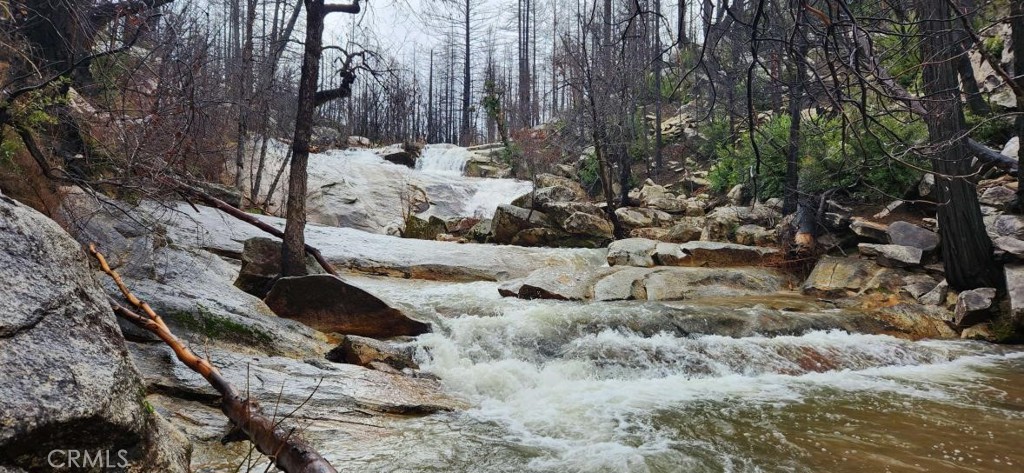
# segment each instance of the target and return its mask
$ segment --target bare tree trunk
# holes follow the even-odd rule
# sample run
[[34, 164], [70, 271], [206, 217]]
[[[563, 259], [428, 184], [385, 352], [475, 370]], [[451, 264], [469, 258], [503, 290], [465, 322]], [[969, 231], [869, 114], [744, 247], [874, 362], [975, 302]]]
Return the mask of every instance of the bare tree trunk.
[[292, 146], [292, 156], [289, 172], [289, 184], [287, 202], [285, 234], [282, 251], [282, 276], [306, 275], [306, 268], [304, 258], [304, 231], [306, 223], [307, 167], [315, 109], [324, 23], [323, 0], [305, 0], [306, 11], [306, 32], [298, 95], [298, 109]]
[[472, 52], [471, 47], [471, 0], [464, 0], [465, 4], [464, 19], [464, 35], [463, 39], [464, 43], [463, 83], [462, 98], [462, 105], [460, 138], [460, 143], [464, 146], [469, 146], [471, 137], [470, 109], [471, 93], [471, 69], [470, 65]]
[[999, 268], [993, 259], [991, 242], [985, 231], [974, 185], [968, 178], [971, 173], [971, 158], [964, 136], [966, 127], [961, 104], [956, 70], [954, 61], [959, 51], [961, 27], [954, 19], [953, 12], [946, 0], [915, 0], [921, 20], [921, 50], [923, 65], [923, 88], [925, 95], [923, 100], [932, 148], [932, 167], [936, 174], [937, 201], [944, 202], [938, 209], [939, 228], [942, 239], [942, 253], [946, 278], [951, 287], [960, 290], [982, 287], [1004, 288]]
[[[660, 32], [661, 4], [661, 0], [654, 0], [654, 42], [655, 54], [653, 59], [654, 65], [655, 111], [655, 164], [654, 168], [656, 173], [660, 173], [663, 168], [663, 155], [662, 150], [663, 146], [662, 125], [662, 48]], [[680, 23], [682, 23], [683, 14], [681, 9], [680, 14]], [[682, 9], [682, 1], [680, 6]]]
[[[1014, 57], [1013, 74], [1020, 89], [1024, 89], [1024, 2], [1011, 2], [1012, 48], [1015, 52]], [[1017, 204], [1019, 211], [1024, 212], [1024, 174], [1018, 166], [1017, 179], [1018, 177]], [[1024, 144], [1024, 114], [1019, 114], [1015, 121], [1017, 138]], [[1017, 112], [1024, 111], [1024, 95], [1017, 94]], [[1024, 156], [1024, 151], [1019, 151], [1018, 156], [1018, 163]]]
[[801, 1], [796, 14], [797, 23], [795, 29], [794, 40], [799, 43], [789, 52], [795, 67], [795, 72], [790, 86], [789, 111], [791, 122], [785, 179], [783, 207], [783, 215], [790, 215], [798, 210], [799, 167], [802, 111], [802, 104], [804, 96], [804, 82], [806, 75], [806, 59], [809, 48], [808, 42], [804, 36], [805, 9], [806, 5], [804, 1]]

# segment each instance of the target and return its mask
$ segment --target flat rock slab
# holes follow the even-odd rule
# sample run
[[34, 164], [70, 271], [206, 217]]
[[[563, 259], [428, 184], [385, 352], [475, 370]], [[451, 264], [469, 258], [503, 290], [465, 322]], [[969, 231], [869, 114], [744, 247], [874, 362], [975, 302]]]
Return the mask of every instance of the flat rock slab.
[[[602, 249], [572, 249], [530, 248], [408, 239], [371, 233], [351, 228], [331, 227], [311, 224], [306, 227], [307, 243], [319, 249], [326, 259], [337, 268], [373, 275], [445, 281], [476, 281], [480, 280], [501, 281], [525, 276], [539, 267], [571, 265], [576, 266], [600, 266], [605, 264], [606, 251]], [[158, 213], [167, 228], [169, 238], [179, 245], [194, 248], [206, 248], [222, 253], [238, 255], [242, 252], [243, 241], [253, 237], [265, 237], [266, 233], [210, 207], [198, 206], [198, 213], [187, 204], [180, 204], [175, 212], [168, 212], [153, 204], [145, 207]], [[284, 219], [267, 216], [257, 216], [261, 221], [280, 229], [284, 228]]]
[[674, 260], [673, 266], [699, 266], [714, 267], [737, 266], [755, 266], [759, 264], [767, 257], [779, 253], [773, 248], [754, 247], [732, 243], [710, 242], [689, 242], [679, 245], [679, 250], [688, 257]]
[[898, 221], [890, 224], [887, 229], [888, 238], [888, 242], [895, 245], [908, 246], [917, 248], [927, 253], [935, 250], [938, 246], [940, 242], [940, 238], [938, 234], [932, 231], [904, 221]]
[[861, 254], [874, 257], [880, 265], [888, 267], [900, 268], [914, 266], [918, 265], [922, 262], [923, 252], [920, 248], [893, 244], [887, 245], [862, 243], [858, 245]]
[[775, 293], [783, 290], [786, 278], [774, 271], [760, 268], [727, 269], [711, 268], [666, 268], [653, 271], [631, 284], [633, 299], [654, 301], [691, 299], [701, 297], [717, 297]]
[[281, 278], [275, 283], [264, 301], [278, 316], [295, 320], [321, 331], [382, 338], [405, 335], [417, 335], [431, 331], [429, 324], [412, 319], [386, 302], [371, 294], [332, 275], [312, 275]]

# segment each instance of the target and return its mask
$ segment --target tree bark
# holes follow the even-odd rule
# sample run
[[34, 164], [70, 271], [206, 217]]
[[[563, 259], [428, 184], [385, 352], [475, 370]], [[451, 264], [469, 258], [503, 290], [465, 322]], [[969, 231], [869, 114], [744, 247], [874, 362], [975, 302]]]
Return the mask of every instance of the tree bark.
[[[1018, 89], [1024, 90], [1024, 2], [1016, 1], [1011, 3], [1012, 48], [1014, 52], [1014, 69], [1013, 74], [1016, 78]], [[1017, 204], [1019, 211], [1024, 212], [1024, 174], [1018, 168], [1017, 179], [1018, 177]], [[1016, 134], [1024, 145], [1024, 113], [1017, 116], [1015, 122]], [[1017, 112], [1024, 112], [1024, 95], [1019, 94], [1016, 96], [1017, 102]], [[1024, 150], [1018, 153], [1018, 161], [1024, 157]]]
[[282, 253], [282, 276], [298, 276], [307, 274], [304, 260], [305, 248], [304, 232], [306, 223], [307, 167], [314, 117], [318, 101], [317, 93], [320, 61], [322, 53], [322, 39], [325, 16], [330, 13], [359, 13], [360, 5], [358, 0], [351, 4], [324, 4], [324, 0], [304, 0], [307, 14], [306, 33], [298, 96], [298, 107], [292, 149], [292, 155], [289, 171], [289, 184], [286, 208], [286, 223]]
[[803, 25], [806, 18], [805, 2], [801, 1], [796, 14], [796, 21], [794, 40], [798, 43], [790, 51], [792, 62], [795, 66], [795, 72], [790, 86], [789, 111], [791, 121], [784, 188], [783, 215], [789, 215], [797, 211], [799, 196], [799, 162], [801, 150], [800, 143], [801, 137], [802, 104], [804, 97], [804, 82], [806, 75], [806, 58], [809, 49], [809, 45], [805, 38]]
[[921, 52], [923, 64], [923, 89], [925, 96], [921, 102], [927, 113], [926, 117], [931, 145], [931, 163], [936, 175], [937, 200], [944, 203], [938, 209], [939, 230], [942, 240], [942, 253], [946, 279], [953, 288], [963, 290], [981, 287], [1003, 288], [1005, 284], [998, 266], [993, 259], [991, 242], [985, 231], [974, 184], [967, 179], [971, 172], [971, 158], [964, 134], [966, 127], [960, 98], [955, 61], [960, 49], [958, 40], [963, 31], [946, 0], [916, 0], [917, 11], [921, 19]]

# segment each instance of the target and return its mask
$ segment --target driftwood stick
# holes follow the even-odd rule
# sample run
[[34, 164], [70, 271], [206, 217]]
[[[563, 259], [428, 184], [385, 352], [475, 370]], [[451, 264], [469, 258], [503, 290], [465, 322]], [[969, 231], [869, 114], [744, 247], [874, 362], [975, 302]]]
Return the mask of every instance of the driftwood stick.
[[[254, 216], [215, 197], [201, 190], [183, 183], [177, 182], [176, 184], [185, 192], [195, 197], [208, 205], [224, 212], [236, 218], [252, 225], [272, 235], [282, 239], [284, 238], [284, 232], [260, 220]], [[330, 263], [326, 260], [318, 249], [306, 243], [305, 248], [306, 253], [312, 256], [325, 271], [330, 274], [335, 276], [339, 275]]]
[[198, 356], [180, 341], [148, 304], [138, 299], [125, 285], [117, 272], [110, 268], [104, 256], [97, 251], [94, 244], [89, 244], [89, 251], [95, 257], [103, 271], [112, 278], [127, 301], [146, 315], [141, 315], [110, 298], [110, 304], [115, 314], [156, 335], [170, 347], [181, 362], [205, 378], [208, 382], [221, 396], [221, 410], [239, 432], [252, 442], [259, 451], [270, 458], [277, 467], [288, 473], [336, 473], [335, 469], [312, 447], [295, 434], [295, 429], [282, 427], [273, 419], [263, 414], [256, 403], [242, 397], [231, 383], [222, 376], [217, 368], [207, 360]]

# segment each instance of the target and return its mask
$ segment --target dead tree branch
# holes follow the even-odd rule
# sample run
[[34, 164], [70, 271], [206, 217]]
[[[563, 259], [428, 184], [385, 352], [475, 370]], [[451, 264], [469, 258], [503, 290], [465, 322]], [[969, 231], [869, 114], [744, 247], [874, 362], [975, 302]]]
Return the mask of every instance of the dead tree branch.
[[260, 452], [269, 457], [276, 466], [289, 473], [336, 473], [335, 469], [312, 447], [300, 438], [293, 428], [280, 427], [278, 422], [265, 415], [254, 401], [242, 397], [231, 383], [226, 380], [209, 360], [199, 357], [187, 347], [172, 333], [163, 320], [149, 305], [130, 292], [116, 271], [112, 270], [101, 253], [97, 251], [94, 244], [89, 244], [89, 251], [97, 260], [103, 272], [112, 278], [126, 300], [146, 315], [141, 315], [123, 306], [111, 297], [110, 303], [115, 314], [156, 335], [170, 347], [181, 362], [206, 379], [212, 387], [221, 394], [221, 410], [233, 424], [236, 431], [252, 442]]

